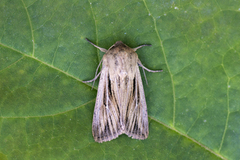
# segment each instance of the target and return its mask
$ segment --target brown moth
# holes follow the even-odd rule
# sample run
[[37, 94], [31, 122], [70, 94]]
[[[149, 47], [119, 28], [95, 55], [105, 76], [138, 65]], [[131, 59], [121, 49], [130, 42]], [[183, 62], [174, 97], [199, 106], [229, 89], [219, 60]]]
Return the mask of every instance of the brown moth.
[[[123, 133], [135, 139], [140, 139], [142, 140], [147, 138], [149, 133], [148, 124], [148, 120], [147, 107], [144, 92], [143, 86], [139, 69], [138, 65], [149, 72], [160, 72], [163, 70], [155, 70], [157, 71], [150, 70], [143, 66], [137, 55], [136, 50], [144, 46], [150, 46], [148, 45], [142, 45], [135, 48], [131, 48], [126, 45], [122, 42], [118, 41], [107, 50], [103, 48], [99, 47], [86, 39], [89, 42], [95, 47], [99, 49], [100, 51], [105, 52], [101, 61], [98, 66], [96, 71], [95, 78], [91, 80], [82, 82], [86, 83], [95, 81], [101, 74], [100, 78], [94, 112], [93, 116], [92, 131], [93, 136], [96, 142], [102, 142], [109, 141], [116, 138]], [[101, 71], [97, 75], [98, 68], [102, 62], [102, 67]]]

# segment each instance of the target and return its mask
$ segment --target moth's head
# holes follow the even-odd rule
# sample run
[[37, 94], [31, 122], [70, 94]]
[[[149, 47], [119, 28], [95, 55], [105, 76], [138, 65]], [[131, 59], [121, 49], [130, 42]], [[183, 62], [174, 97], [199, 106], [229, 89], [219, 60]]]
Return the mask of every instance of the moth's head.
[[118, 41], [112, 46], [117, 47], [122, 46], [126, 46], [122, 41]]
[[117, 41], [114, 45], [115, 46], [125, 44], [121, 41]]
[[129, 46], [125, 45], [122, 41], [118, 41], [108, 49], [111, 50], [117, 48], [124, 48]]

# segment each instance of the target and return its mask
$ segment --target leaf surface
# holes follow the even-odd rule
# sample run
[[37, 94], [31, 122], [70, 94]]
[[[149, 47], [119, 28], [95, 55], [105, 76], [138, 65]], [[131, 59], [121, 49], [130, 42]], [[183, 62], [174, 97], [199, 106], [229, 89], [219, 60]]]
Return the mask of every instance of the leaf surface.
[[[6, 160], [17, 159], [149, 159], [236, 159], [240, 159], [240, 52], [240, 1], [212, 1], [208, 0], [198, 1], [184, 0], [180, 1], [154, 0], [106, 1], [76, 0], [42, 1], [23, 0], [19, 1], [1, 0], [0, 5], [0, 159]], [[124, 135], [114, 140], [100, 144], [95, 142], [92, 137], [91, 126], [97, 88], [97, 81], [92, 91], [91, 84], [85, 84], [81, 81], [92, 79], [103, 54], [84, 39], [88, 38], [97, 45], [106, 49], [119, 40], [133, 48], [143, 44], [152, 44], [152, 47], [145, 47], [137, 51], [139, 58], [146, 67], [156, 70], [163, 69], [163, 73], [147, 73], [148, 85], [144, 82], [150, 125], [149, 137], [144, 141], [131, 139]]]

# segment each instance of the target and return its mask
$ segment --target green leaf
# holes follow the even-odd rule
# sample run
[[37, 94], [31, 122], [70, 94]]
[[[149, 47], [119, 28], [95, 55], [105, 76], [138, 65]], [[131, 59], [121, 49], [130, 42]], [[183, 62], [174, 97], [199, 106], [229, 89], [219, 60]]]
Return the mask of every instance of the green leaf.
[[[240, 159], [240, 52], [240, 1], [184, 0], [180, 1], [166, 0], [120, 1], [62, 0], [56, 1], [40, 0], [36, 1], [28, 0], [15, 1], [7, 0], [0, 0], [0, 159], [22, 159], [26, 160], [39, 159], [150, 159], [212, 159]], [[91, 84], [83, 84], [82, 81], [92, 79], [103, 54], [87, 42], [86, 37], [101, 47], [108, 48], [117, 41], [121, 40], [131, 47], [136, 47], [141, 44], [152, 44], [152, 47], [145, 47], [138, 50], [139, 58], [145, 66], [151, 69], [163, 69], [163, 73], [147, 73], [148, 87], [144, 81], [145, 94], [148, 106], [150, 125], [149, 137], [145, 140], [135, 140], [123, 135], [114, 140], [100, 144], [94, 141], [91, 132], [91, 126], [97, 88], [97, 83], [91, 91]]]

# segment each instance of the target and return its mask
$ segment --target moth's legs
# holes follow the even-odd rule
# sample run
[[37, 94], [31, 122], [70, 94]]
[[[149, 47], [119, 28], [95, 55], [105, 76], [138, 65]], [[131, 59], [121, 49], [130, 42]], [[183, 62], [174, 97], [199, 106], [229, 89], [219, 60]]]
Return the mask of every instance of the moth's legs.
[[97, 75], [98, 76], [96, 76], [91, 80], [86, 81], [82, 81], [83, 83], [87, 83], [95, 81], [99, 76], [101, 74], [101, 70]]
[[139, 59], [138, 62], [137, 62], [140, 67], [141, 67], [149, 72], [162, 72], [164, 70], [151, 70], [142, 65], [141, 61]]
[[140, 67], [142, 67], [145, 79], [147, 86], [148, 84], [147, 80], [144, 69], [148, 71], [149, 72], [161, 72], [164, 70], [151, 70], [142, 65], [141, 61], [138, 59], [138, 62], [137, 62]]
[[[101, 60], [97, 68], [95, 73], [95, 77], [98, 77], [99, 75], [100, 74], [97, 75], [98, 70], [103, 60]], [[92, 86], [92, 88], [93, 88], [95, 81], [95, 79]], [[100, 73], [100, 72], [99, 71], [99, 73]]]
[[143, 66], [142, 68], [145, 79], [147, 86], [148, 84], [148, 83], [145, 72]]
[[87, 81], [81, 81], [84, 83], [93, 82], [92, 88], [93, 88], [95, 81], [99, 76], [101, 72], [101, 71], [97, 74], [99, 68], [102, 62], [102, 60], [101, 60], [97, 68], [95, 73], [95, 77], [91, 80]]

